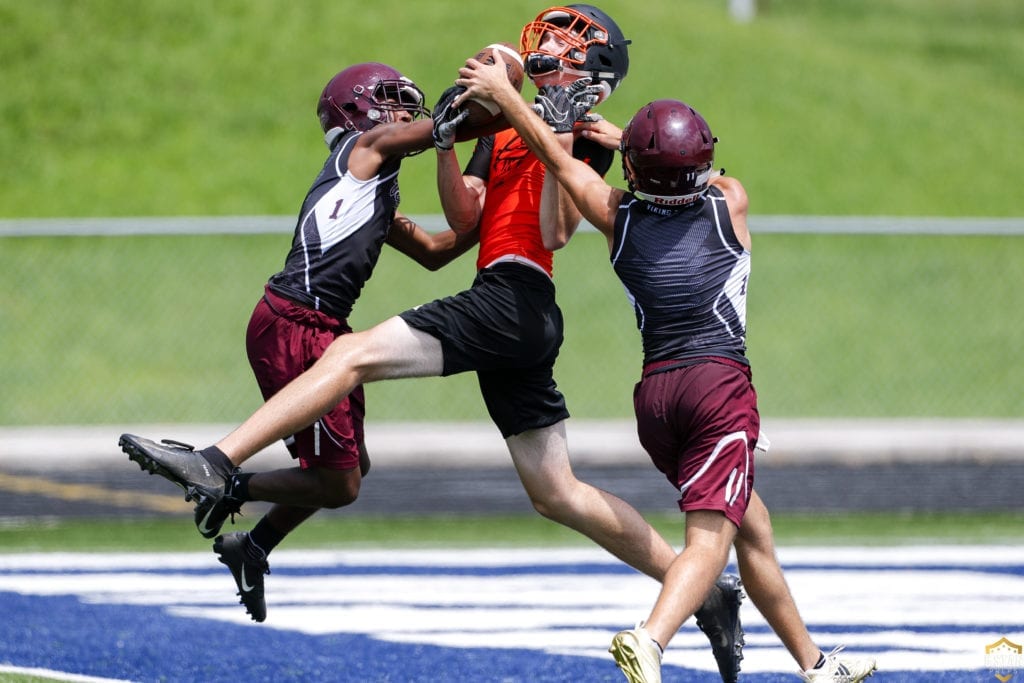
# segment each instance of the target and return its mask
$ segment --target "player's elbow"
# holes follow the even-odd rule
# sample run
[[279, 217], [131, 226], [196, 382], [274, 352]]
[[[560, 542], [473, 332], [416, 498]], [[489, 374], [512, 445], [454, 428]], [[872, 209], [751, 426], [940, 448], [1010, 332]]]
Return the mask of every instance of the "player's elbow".
[[561, 232], [557, 234], [543, 234], [542, 239], [544, 248], [549, 251], [555, 251], [560, 249], [568, 243], [570, 236], [571, 235]]
[[421, 254], [416, 256], [412, 259], [419, 265], [430, 272], [437, 271], [441, 266], [438, 262], [436, 257], [432, 254]]
[[578, 213], [574, 215], [567, 215], [563, 212], [549, 217], [548, 221], [541, 217], [542, 225], [548, 225], [547, 229], [541, 229], [542, 242], [546, 250], [553, 251], [560, 249], [568, 243], [578, 227], [580, 222], [580, 217]]
[[433, 256], [428, 258], [419, 261], [426, 270], [434, 272], [439, 270], [451, 260], [438, 256]]
[[473, 231], [477, 226], [477, 220], [475, 219], [448, 223], [453, 231], [458, 235], [465, 235]]
[[477, 201], [446, 201], [442, 194], [442, 209], [447, 223], [451, 230], [460, 235], [470, 232], [475, 229], [482, 215], [482, 204]]
[[457, 234], [462, 235], [472, 231], [476, 228], [479, 220], [479, 212], [475, 211], [450, 211], [445, 213], [446, 221], [451, 230]]

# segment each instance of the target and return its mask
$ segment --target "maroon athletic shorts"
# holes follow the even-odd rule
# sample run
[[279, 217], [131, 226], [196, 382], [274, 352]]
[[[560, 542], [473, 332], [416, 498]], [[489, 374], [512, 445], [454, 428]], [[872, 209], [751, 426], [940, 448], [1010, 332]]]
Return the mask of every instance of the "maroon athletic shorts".
[[731, 359], [698, 359], [691, 364], [659, 363], [647, 365], [643, 378], [634, 388], [634, 402], [639, 440], [655, 465], [680, 492], [680, 510], [719, 510], [739, 528], [747, 507], [754, 480], [753, 450], [759, 433], [759, 415], [749, 367]]
[[[348, 325], [322, 313], [299, 305], [271, 291], [268, 287], [252, 313], [247, 330], [246, 343], [249, 360], [265, 401], [312, 365], [336, 337], [352, 332]], [[298, 459], [302, 468], [320, 467], [341, 470], [358, 467], [360, 462], [360, 448], [364, 440], [365, 399], [362, 386], [358, 386], [328, 413], [311, 426], [286, 439], [285, 443], [292, 456]]]

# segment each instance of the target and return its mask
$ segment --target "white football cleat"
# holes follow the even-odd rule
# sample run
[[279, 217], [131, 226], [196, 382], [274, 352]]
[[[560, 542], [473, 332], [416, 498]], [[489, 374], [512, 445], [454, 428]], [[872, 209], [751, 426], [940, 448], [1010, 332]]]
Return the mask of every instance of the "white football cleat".
[[662, 652], [660, 647], [649, 635], [641, 623], [634, 629], [622, 631], [615, 635], [609, 650], [629, 683], [661, 683], [661, 662]]
[[840, 658], [838, 655], [843, 651], [844, 646], [838, 646], [825, 656], [825, 662], [821, 667], [800, 672], [802, 679], [808, 683], [860, 683], [876, 671], [876, 663], [874, 659], [855, 659], [847, 657]]

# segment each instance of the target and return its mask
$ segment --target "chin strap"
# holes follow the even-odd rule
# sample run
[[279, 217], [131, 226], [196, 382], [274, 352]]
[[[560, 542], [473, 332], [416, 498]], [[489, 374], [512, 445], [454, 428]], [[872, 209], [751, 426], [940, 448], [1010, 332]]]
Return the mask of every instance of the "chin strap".
[[595, 86], [599, 86], [601, 90], [597, 103], [603, 102], [612, 94], [612, 88], [608, 81], [616, 77], [615, 72], [583, 71], [566, 67], [562, 72], [582, 78], [585, 77], [590, 77]]
[[655, 195], [632, 190], [634, 195], [643, 200], [661, 206], [683, 206], [692, 203], [706, 194], [709, 187], [711, 178], [720, 175], [724, 175], [724, 168], [717, 172], [709, 167], [696, 179], [703, 184], [702, 190], [684, 195]]
[[641, 200], [660, 206], [682, 206], [690, 204], [694, 202], [706, 194], [707, 188], [698, 192], [686, 195], [665, 196], [645, 193], [633, 190], [633, 194]]

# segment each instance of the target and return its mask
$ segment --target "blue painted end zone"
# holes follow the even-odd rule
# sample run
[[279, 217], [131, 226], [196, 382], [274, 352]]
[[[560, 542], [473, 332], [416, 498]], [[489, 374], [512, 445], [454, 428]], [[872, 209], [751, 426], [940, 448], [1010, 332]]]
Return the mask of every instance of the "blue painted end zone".
[[[211, 683], [236, 683], [240, 681], [383, 681], [436, 683], [440, 681], [623, 681], [613, 662], [581, 657], [553, 656], [527, 650], [487, 649], [464, 650], [420, 645], [397, 645], [358, 635], [312, 636], [256, 626], [244, 627], [203, 619], [184, 619], [168, 615], [163, 608], [116, 605], [88, 605], [71, 596], [40, 597], [0, 592], [4, 618], [0, 621], [0, 662], [136, 681], [203, 681]], [[718, 677], [698, 672], [686, 672], [686, 680], [702, 683], [716, 681]]]
[[[267, 578], [269, 619], [261, 625], [248, 622], [233, 593], [232, 577], [206, 553], [0, 555], [0, 666], [47, 669], [94, 677], [134, 681], [206, 681], [398, 682], [441, 681], [513, 683], [600, 681], [622, 683], [623, 678], [605, 650], [613, 632], [648, 614], [658, 584], [622, 566], [600, 550], [473, 550], [456, 551], [299, 551], [275, 553], [274, 573]], [[798, 604], [818, 645], [827, 649], [845, 643], [847, 655], [877, 658], [881, 670], [871, 681], [992, 683], [995, 673], [985, 669], [989, 647], [1001, 638], [1024, 643], [1024, 548], [1004, 546], [792, 549], [780, 554]], [[742, 681], [760, 683], [798, 682], [794, 663], [748, 599], [742, 608], [747, 640]], [[669, 645], [663, 681], [718, 682], [706, 639], [689, 623]]]
[[[239, 680], [312, 683], [317, 681], [433, 683], [444, 681], [560, 682], [603, 681], [622, 683], [623, 678], [612, 662], [583, 657], [553, 656], [529, 650], [487, 649], [459, 649], [393, 644], [358, 635], [313, 636], [255, 626], [239, 626], [209, 620], [177, 618], [158, 607], [83, 604], [74, 596], [42, 597], [0, 592], [3, 618], [0, 622], [0, 662], [27, 667], [40, 667], [93, 676], [140, 681], [205, 681], [211, 683], [235, 683]], [[945, 683], [994, 680], [990, 671], [941, 673], [933, 672], [878, 672], [872, 681], [897, 683]], [[664, 681], [717, 682], [719, 677], [705, 672], [665, 667]], [[741, 678], [752, 683], [781, 683], [798, 680], [795, 675], [752, 674]]]

